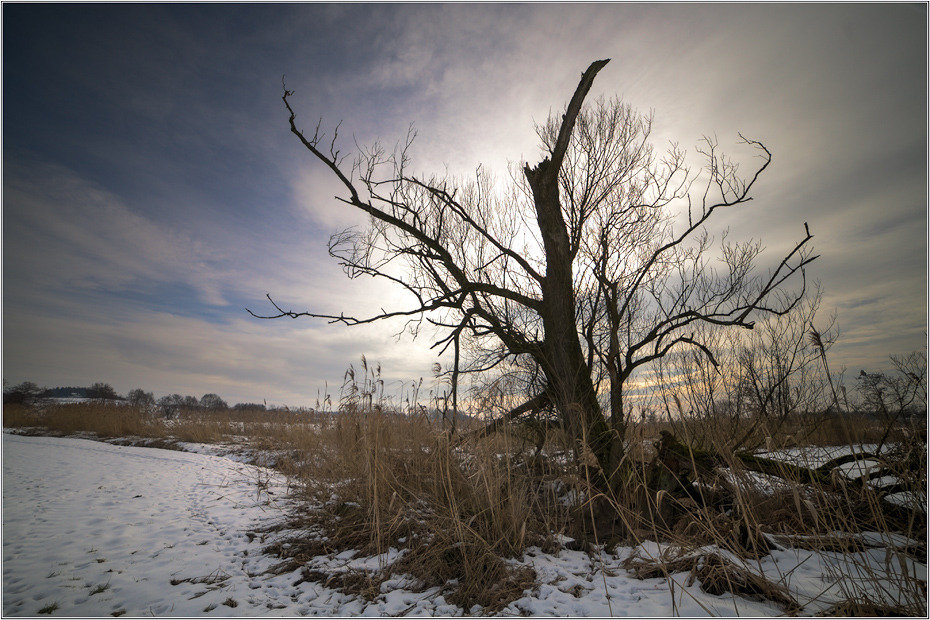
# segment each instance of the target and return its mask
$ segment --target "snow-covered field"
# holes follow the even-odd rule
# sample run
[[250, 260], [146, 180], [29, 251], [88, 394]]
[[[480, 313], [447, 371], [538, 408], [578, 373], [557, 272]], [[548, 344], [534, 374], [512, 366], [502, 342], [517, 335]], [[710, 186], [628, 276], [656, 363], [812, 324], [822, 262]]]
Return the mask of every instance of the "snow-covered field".
[[[461, 615], [481, 611], [460, 609], [447, 603], [437, 588], [421, 593], [405, 591], [403, 579], [383, 582], [380, 595], [373, 602], [300, 580], [299, 571], [275, 576], [266, 572], [278, 559], [261, 554], [263, 543], [250, 532], [283, 521], [288, 504], [286, 480], [272, 472], [247, 465], [200, 446], [197, 453], [113, 445], [84, 439], [22, 436], [3, 433], [3, 616], [98, 616], [413, 615]], [[566, 550], [552, 556], [532, 547], [517, 563], [535, 568], [538, 586], [508, 606], [500, 615], [573, 616], [772, 616], [784, 611], [770, 602], [706, 594], [687, 573], [656, 579], [637, 580], [619, 565], [634, 552], [647, 557], [661, 552], [653, 542], [636, 549], [620, 548], [596, 555]], [[791, 549], [777, 550], [747, 567], [782, 584], [803, 605], [802, 615], [814, 614], [839, 599], [849, 564], [834, 554]], [[372, 567], [392, 558], [352, 558], [350, 553], [312, 559], [311, 568], [330, 573]], [[875, 567], [889, 560], [886, 548], [860, 554], [859, 562]], [[926, 565], [907, 560], [904, 564], [916, 577], [926, 581]]]

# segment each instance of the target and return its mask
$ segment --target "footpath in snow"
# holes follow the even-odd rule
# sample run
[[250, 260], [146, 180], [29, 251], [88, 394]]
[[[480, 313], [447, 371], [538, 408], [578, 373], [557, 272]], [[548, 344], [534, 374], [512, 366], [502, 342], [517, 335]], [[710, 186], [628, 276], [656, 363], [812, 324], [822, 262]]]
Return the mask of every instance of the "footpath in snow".
[[[260, 553], [264, 544], [249, 532], [284, 520], [287, 488], [283, 477], [221, 456], [114, 445], [82, 439], [21, 436], [3, 433], [3, 616], [82, 616], [431, 615], [480, 614], [480, 609], [464, 610], [448, 604], [437, 587], [422, 593], [405, 591], [403, 580], [383, 582], [381, 594], [372, 602], [300, 580], [299, 571], [275, 576], [266, 572], [278, 560]], [[517, 563], [535, 568], [539, 585], [502, 611], [500, 615], [641, 616], [770, 616], [783, 614], [773, 603], [706, 594], [680, 574], [671, 585], [667, 579], [635, 579], [619, 566], [633, 550], [622, 548], [599, 557], [572, 550], [549, 556], [533, 548]], [[827, 605], [824, 589], [830, 589], [828, 557], [808, 551], [777, 551], [760, 562], [758, 570], [783, 581], [803, 604], [819, 598], [820, 604], [804, 608], [808, 615]], [[377, 567], [379, 558], [354, 559], [348, 553], [311, 559], [311, 569], [331, 573]]]
[[34, 615], [53, 606], [52, 615], [105, 616], [120, 612], [130, 615], [202, 615], [207, 607], [217, 609], [217, 615], [249, 614], [281, 597], [280, 591], [262, 597], [262, 582], [248, 575], [267, 568], [267, 558], [261, 558], [259, 542], [250, 543], [246, 532], [271, 519], [281, 519], [281, 511], [274, 508], [274, 493], [285, 493], [280, 487], [258, 493], [258, 470], [225, 458], [166, 450], [125, 447], [81, 439], [19, 436], [3, 433], [3, 615]]

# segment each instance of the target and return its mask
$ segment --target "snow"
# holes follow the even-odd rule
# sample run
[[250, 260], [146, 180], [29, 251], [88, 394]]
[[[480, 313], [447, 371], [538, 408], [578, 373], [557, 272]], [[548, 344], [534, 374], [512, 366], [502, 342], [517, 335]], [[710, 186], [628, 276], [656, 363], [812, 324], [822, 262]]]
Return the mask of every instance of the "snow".
[[[58, 615], [104, 616], [121, 610], [130, 615], [201, 615], [207, 606], [221, 606], [223, 615], [248, 615], [248, 607], [275, 601], [279, 595], [263, 596], [261, 583], [248, 575], [266, 569], [269, 561], [259, 555], [259, 544], [250, 544], [245, 532], [280, 516], [273, 503], [274, 494], [285, 494], [280, 482], [267, 493], [258, 493], [258, 470], [224, 458], [173, 451], [117, 446], [80, 439], [3, 435], [3, 615], [33, 615], [48, 604], [58, 604]], [[241, 603], [237, 609], [222, 605], [229, 598]]]
[[[196, 453], [117, 445], [84, 439], [24, 436], [3, 433], [3, 616], [33, 616], [44, 610], [54, 616], [159, 615], [163, 616], [428, 615], [455, 616], [481, 612], [480, 607], [465, 611], [448, 603], [438, 587], [422, 592], [406, 591], [408, 581], [401, 577], [382, 582], [380, 594], [372, 601], [301, 580], [299, 571], [276, 575], [266, 572], [279, 561], [262, 553], [262, 536], [253, 533], [260, 528], [282, 523], [289, 505], [287, 480], [275, 472], [241, 463], [232, 452], [222, 455], [206, 446], [189, 446]], [[535, 569], [538, 583], [502, 611], [500, 615], [567, 616], [772, 616], [784, 613], [774, 603], [729, 595], [715, 596], [703, 592], [689, 573], [639, 581], [621, 566], [634, 553], [643, 558], [657, 557], [666, 547], [648, 541], [636, 549], [624, 547], [592, 554], [566, 550], [551, 555], [533, 547], [511, 563]], [[843, 597], [844, 573], [860, 564], [881, 574], [892, 554], [884, 549], [871, 549], [857, 557], [795, 549], [779, 549], [764, 558], [746, 563], [745, 567], [781, 582], [801, 602], [803, 615], [814, 614]], [[356, 558], [349, 552], [313, 558], [308, 566], [328, 574], [361, 569], [372, 570], [397, 559], [402, 552], [392, 550], [381, 557]], [[892, 565], [905, 565], [914, 577], [926, 581], [926, 566], [897, 554]]]
[[[758, 455], [771, 459], [794, 463], [805, 467], [816, 468], [825, 464], [831, 460], [851, 453], [851, 446], [847, 445], [837, 446], [811, 446], [790, 448], [772, 451], [759, 451]], [[879, 448], [878, 444], [859, 444], [852, 446], [857, 452], [868, 453], [873, 453]], [[890, 444], [885, 444], [881, 453], [888, 453], [894, 447]], [[852, 463], [842, 466], [849, 469], [857, 467], [856, 463]], [[878, 461], [870, 461], [870, 464], [876, 464]]]

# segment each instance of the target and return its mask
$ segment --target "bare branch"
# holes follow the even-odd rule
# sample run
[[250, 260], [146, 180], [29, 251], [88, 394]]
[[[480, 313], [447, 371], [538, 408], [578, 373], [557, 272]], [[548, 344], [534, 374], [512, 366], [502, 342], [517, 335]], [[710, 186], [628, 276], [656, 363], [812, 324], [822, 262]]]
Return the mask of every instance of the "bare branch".
[[[401, 317], [414, 335], [424, 324], [437, 328], [433, 350], [453, 353], [452, 383], [456, 391], [460, 376], [470, 373], [515, 373], [534, 397], [487, 428], [487, 432], [530, 411], [552, 406], [567, 431], [595, 454], [602, 472], [615, 471], [623, 461], [624, 392], [635, 369], [681, 352], [696, 358], [709, 375], [722, 375], [719, 349], [708, 330], [733, 327], [751, 331], [759, 317], [788, 316], [807, 292], [806, 268], [815, 258], [809, 248], [812, 236], [805, 222], [805, 235], [765, 277], [755, 275], [754, 264], [762, 250], [758, 242], [730, 243], [722, 234], [720, 272], [708, 254], [717, 243], [706, 228], [720, 211], [752, 202], [751, 192], [773, 158], [766, 146], [740, 134], [740, 142], [760, 158], [748, 177], [740, 176], [737, 164], [720, 153], [716, 137], [706, 136], [697, 151], [705, 158], [706, 184], [691, 197], [693, 178], [683, 150], [673, 143], [665, 155], [656, 155], [649, 141], [653, 115], [641, 115], [617, 98], [584, 103], [596, 77], [610, 60], [591, 62], [562, 113], [536, 128], [548, 155], [536, 164], [512, 168], [511, 187], [498, 193], [480, 165], [469, 182], [412, 173], [409, 153], [416, 134], [412, 127], [391, 152], [378, 143], [360, 148], [350, 170], [337, 146], [341, 124], [325, 139], [319, 121], [310, 138], [297, 128], [290, 92], [282, 81], [290, 131], [344, 186], [336, 201], [370, 216], [365, 232], [350, 230], [331, 236], [328, 250], [349, 277], [376, 276], [411, 294], [408, 306], [363, 317], [284, 310], [268, 295], [275, 312], [261, 319], [311, 317], [352, 326]], [[674, 230], [671, 209], [676, 204], [683, 206], [684, 229]], [[601, 409], [600, 398], [606, 390], [610, 396], [610, 423]], [[784, 292], [798, 279], [801, 291]]]

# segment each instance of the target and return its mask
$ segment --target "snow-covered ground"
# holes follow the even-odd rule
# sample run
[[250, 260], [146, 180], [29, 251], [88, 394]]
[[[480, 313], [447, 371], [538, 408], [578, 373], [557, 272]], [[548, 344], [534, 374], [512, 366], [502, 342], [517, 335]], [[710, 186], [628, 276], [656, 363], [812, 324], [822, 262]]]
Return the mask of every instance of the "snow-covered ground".
[[[460, 609], [447, 603], [437, 588], [421, 593], [405, 591], [403, 579], [382, 583], [381, 594], [373, 602], [300, 580], [299, 571], [276, 576], [265, 572], [278, 561], [261, 553], [263, 544], [250, 532], [283, 521], [288, 504], [286, 480], [276, 474], [203, 449], [198, 453], [113, 445], [84, 439], [21, 436], [3, 433], [3, 616], [98, 616], [413, 615], [461, 615], [481, 611]], [[667, 578], [638, 580], [619, 566], [634, 552], [646, 557], [661, 552], [659, 545], [648, 543], [638, 549], [620, 548], [596, 555], [566, 550], [552, 556], [532, 547], [517, 563], [535, 568], [538, 586], [507, 607], [500, 615], [573, 616], [772, 616], [784, 611], [769, 602], [706, 594], [686, 572]], [[747, 567], [780, 582], [803, 605], [802, 614], [814, 614], [842, 597], [841, 586], [849, 565], [833, 554], [791, 549], [776, 551]], [[330, 573], [378, 566], [379, 558], [351, 558], [351, 553], [313, 558], [310, 568]], [[861, 555], [860, 561], [876, 567], [889, 559], [884, 548]], [[926, 581], [926, 565], [907, 560], [903, 563], [919, 579]]]

